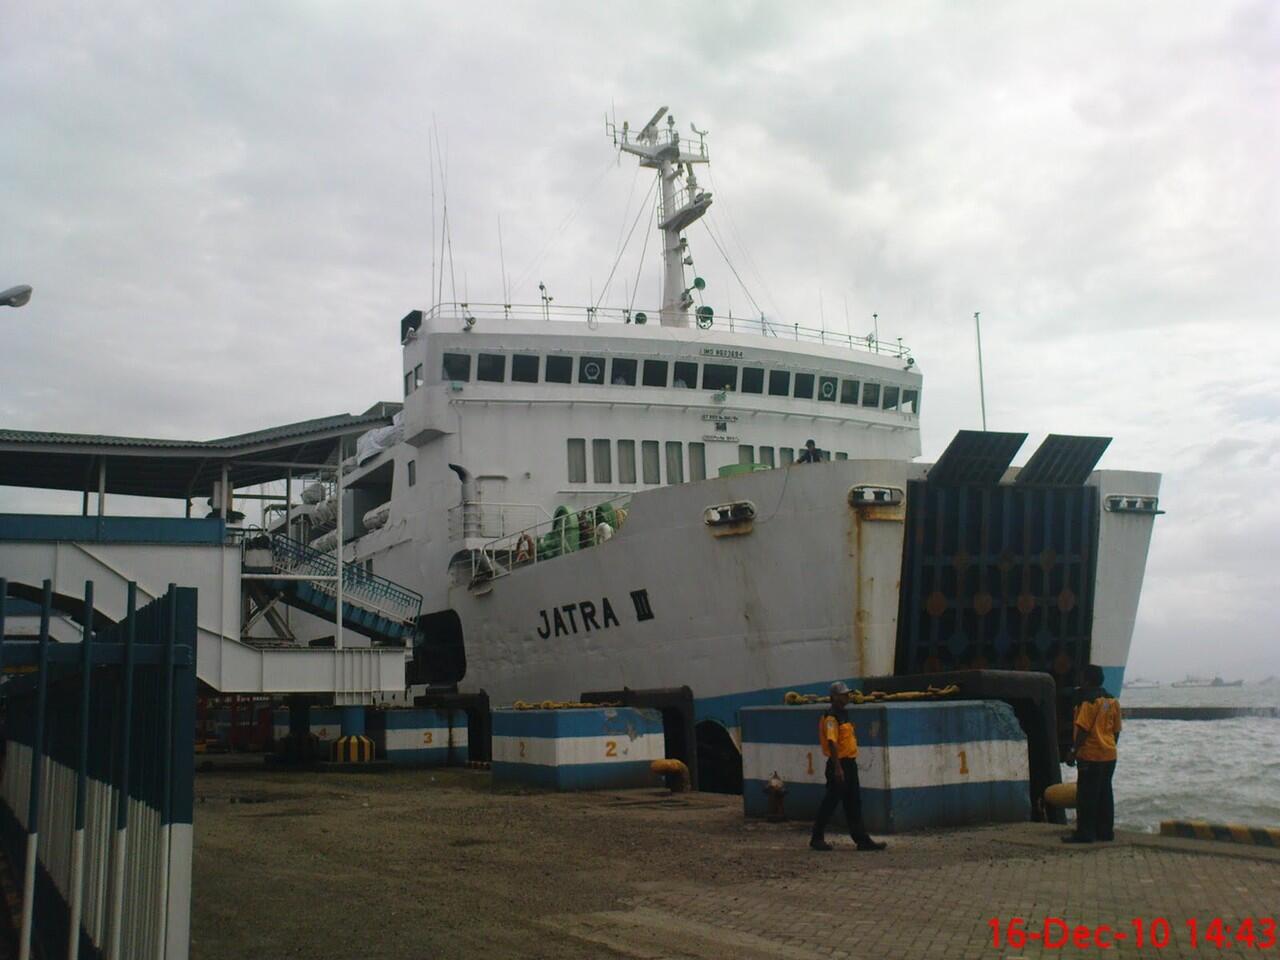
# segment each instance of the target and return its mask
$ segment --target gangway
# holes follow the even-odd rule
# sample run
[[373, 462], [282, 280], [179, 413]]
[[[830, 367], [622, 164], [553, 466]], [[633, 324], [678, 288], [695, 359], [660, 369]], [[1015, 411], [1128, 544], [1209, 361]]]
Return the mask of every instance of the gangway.
[[[284, 542], [278, 559], [267, 560], [266, 579], [252, 579], [262, 558], [243, 548], [245, 538], [218, 519], [50, 516], [0, 513], [0, 565], [12, 595], [30, 600], [43, 580], [51, 580], [56, 607], [78, 614], [86, 580], [97, 582], [97, 614], [109, 622], [119, 622], [126, 614], [121, 601], [129, 582], [136, 582], [142, 603], [163, 595], [171, 582], [197, 588], [197, 677], [213, 690], [226, 693], [331, 694], [336, 705], [372, 703], [389, 693], [404, 693], [406, 652], [412, 650], [413, 605], [422, 603], [415, 593], [344, 563], [344, 624], [370, 638], [366, 643], [316, 647], [280, 642], [259, 645], [242, 634], [242, 590], [284, 577], [289, 595], [281, 600], [334, 617], [333, 585], [307, 579], [324, 575], [322, 561]], [[290, 562], [295, 573], [280, 572]], [[331, 574], [337, 562], [329, 556]]]
[[[283, 603], [331, 622], [335, 621], [337, 563], [334, 555], [279, 533], [247, 531], [242, 535], [242, 576], [248, 595], [285, 641], [291, 632], [279, 619], [269, 616], [274, 604]], [[369, 637], [374, 645], [412, 646], [421, 612], [422, 596], [417, 593], [354, 564], [343, 564], [343, 626]]]
[[[209, 440], [152, 438], [0, 429], [0, 486], [76, 492], [81, 496], [81, 516], [0, 514], [0, 577], [8, 577], [11, 595], [34, 601], [44, 579], [52, 582], [55, 607], [73, 614], [66, 624], [74, 642], [85, 581], [98, 583], [98, 619], [118, 623], [127, 613], [118, 601], [132, 581], [142, 604], [165, 594], [170, 583], [197, 588], [197, 677], [213, 691], [240, 694], [315, 694], [342, 706], [368, 703], [405, 691], [406, 648], [411, 650], [421, 597], [354, 564], [344, 564], [340, 583], [337, 560], [285, 536], [254, 542], [264, 550], [247, 550], [247, 536], [230, 523], [236, 499], [280, 502], [288, 519], [294, 481], [333, 476], [336, 503], [343, 503], [342, 476], [347, 453], [364, 433], [390, 425], [401, 404], [380, 402], [359, 415], [340, 414]], [[117, 495], [170, 499], [184, 504], [185, 518], [106, 515], [107, 497]], [[284, 495], [238, 491], [283, 482]], [[192, 515], [206, 497], [210, 512], [203, 519]], [[336, 543], [344, 542], [340, 519]]]

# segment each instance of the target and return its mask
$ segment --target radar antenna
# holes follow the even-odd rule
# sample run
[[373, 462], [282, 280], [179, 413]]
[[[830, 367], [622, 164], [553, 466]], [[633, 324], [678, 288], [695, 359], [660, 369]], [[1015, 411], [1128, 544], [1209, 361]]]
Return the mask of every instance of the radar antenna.
[[[687, 254], [687, 242], [680, 234], [706, 213], [712, 201], [711, 193], [701, 190], [691, 168], [693, 164], [710, 162], [705, 141], [707, 132], [690, 125], [699, 139], [697, 145], [676, 133], [674, 117], [668, 116], [668, 107], [659, 108], [635, 137], [631, 136], [631, 126], [625, 121], [620, 129], [613, 123], [608, 124], [607, 132], [620, 151], [637, 156], [641, 167], [656, 169], [661, 189], [661, 208], [658, 225], [663, 237], [663, 260], [664, 266], [661, 320], [663, 326], [689, 327], [689, 310], [693, 303], [692, 290], [701, 290], [706, 285], [696, 276], [692, 287], [685, 287], [683, 267], [692, 260]], [[662, 132], [657, 124], [667, 116], [667, 130]], [[710, 307], [702, 307], [700, 311], [710, 311]]]

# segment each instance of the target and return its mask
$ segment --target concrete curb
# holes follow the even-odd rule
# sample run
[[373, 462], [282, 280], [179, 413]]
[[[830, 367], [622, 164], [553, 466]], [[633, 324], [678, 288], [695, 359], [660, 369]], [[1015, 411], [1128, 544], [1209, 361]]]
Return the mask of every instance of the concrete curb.
[[1206, 840], [1280, 848], [1280, 828], [1266, 828], [1235, 824], [1225, 824], [1194, 820], [1167, 820], [1160, 823], [1160, 835], [1188, 839]]

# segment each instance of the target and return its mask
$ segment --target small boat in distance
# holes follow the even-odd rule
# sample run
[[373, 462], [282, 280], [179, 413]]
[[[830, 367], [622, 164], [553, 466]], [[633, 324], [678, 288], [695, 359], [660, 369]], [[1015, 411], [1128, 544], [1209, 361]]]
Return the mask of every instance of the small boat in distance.
[[1137, 677], [1131, 679], [1126, 679], [1123, 685], [1124, 689], [1128, 689], [1132, 690], [1139, 689], [1153, 689], [1161, 687], [1160, 681]]
[[1176, 688], [1239, 687], [1243, 685], [1243, 680], [1225, 681], [1219, 675], [1209, 679], [1188, 675], [1184, 680], [1172, 682], [1171, 686]]

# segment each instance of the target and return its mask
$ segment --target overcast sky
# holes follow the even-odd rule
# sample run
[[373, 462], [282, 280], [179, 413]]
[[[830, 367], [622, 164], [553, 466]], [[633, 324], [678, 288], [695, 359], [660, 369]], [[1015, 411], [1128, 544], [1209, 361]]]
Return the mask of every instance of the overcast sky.
[[[745, 291], [699, 224], [688, 235], [708, 304], [749, 314], [749, 296], [773, 319], [866, 332], [877, 312], [882, 337], [903, 337], [924, 371], [924, 456], [935, 458], [956, 430], [980, 426], [972, 312], [982, 310], [989, 426], [1030, 432], [1020, 463], [1049, 431], [1114, 436], [1103, 466], [1161, 471], [1165, 478], [1130, 670], [1145, 675], [1280, 673], [1280, 631], [1272, 602], [1280, 589], [1280, 397], [1277, 260], [1280, 237], [1280, 4], [1256, 3], [713, 4], [479, 4], [173, 3], [9, 4], [0, 31], [0, 285], [33, 284], [31, 304], [0, 314], [0, 427], [205, 439], [369, 406], [399, 396], [398, 318], [432, 302], [432, 130], [446, 173], [457, 298], [500, 302], [504, 259], [513, 302], [536, 303], [540, 279], [562, 305], [598, 297], [649, 182], [615, 157], [602, 125], [606, 111], [641, 126], [659, 105], [710, 132], [712, 217]], [[605, 301], [620, 304], [640, 274], [638, 306], [656, 303], [659, 277], [654, 244], [641, 261], [642, 222]], [[0, 487], [0, 510], [31, 509], [45, 500]]]

